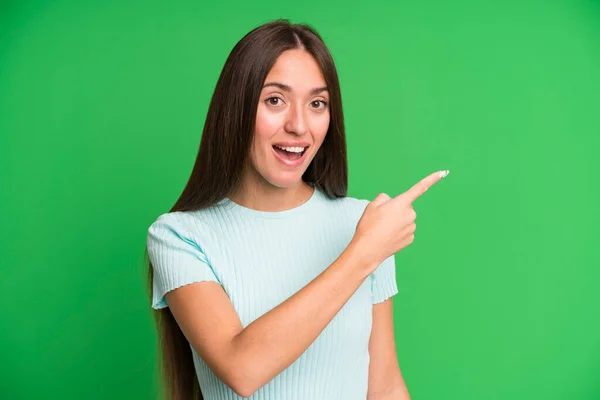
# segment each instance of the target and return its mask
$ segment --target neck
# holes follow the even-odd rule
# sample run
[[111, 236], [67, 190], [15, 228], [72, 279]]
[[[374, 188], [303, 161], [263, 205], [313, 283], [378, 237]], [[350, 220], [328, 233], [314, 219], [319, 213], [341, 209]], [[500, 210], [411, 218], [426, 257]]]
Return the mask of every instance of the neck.
[[239, 190], [230, 196], [229, 199], [241, 206], [260, 211], [274, 212], [287, 210], [295, 208], [305, 203], [313, 194], [314, 189], [304, 181], [300, 181], [295, 185], [291, 187], [283, 188], [272, 185], [268, 183], [263, 185], [241, 185]]

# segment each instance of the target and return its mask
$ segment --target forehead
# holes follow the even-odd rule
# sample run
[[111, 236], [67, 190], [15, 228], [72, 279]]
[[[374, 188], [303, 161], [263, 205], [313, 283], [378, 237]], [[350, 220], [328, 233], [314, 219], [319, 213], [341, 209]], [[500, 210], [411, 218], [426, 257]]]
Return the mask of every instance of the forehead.
[[284, 51], [277, 59], [267, 76], [266, 81], [277, 81], [282, 83], [286, 83], [294, 88], [311, 87], [318, 85], [325, 86], [325, 80], [319, 65], [311, 54], [304, 50], [298, 49]]

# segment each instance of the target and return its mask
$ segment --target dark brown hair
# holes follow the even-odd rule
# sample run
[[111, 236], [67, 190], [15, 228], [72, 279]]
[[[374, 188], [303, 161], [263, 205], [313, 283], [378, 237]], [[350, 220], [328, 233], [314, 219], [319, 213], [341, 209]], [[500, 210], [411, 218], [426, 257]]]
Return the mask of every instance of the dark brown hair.
[[[197, 156], [191, 175], [182, 193], [170, 211], [190, 211], [209, 207], [237, 190], [250, 153], [259, 98], [265, 80], [276, 59], [286, 50], [303, 49], [312, 55], [322, 70], [329, 92], [330, 124], [323, 143], [302, 177], [306, 183], [321, 190], [330, 198], [346, 197], [348, 181], [346, 144], [341, 95], [338, 77], [332, 56], [318, 33], [307, 24], [291, 24], [288, 20], [280, 19], [262, 25], [249, 32], [235, 45], [226, 61], [219, 78], [208, 110]], [[168, 400], [203, 400], [195, 371], [190, 346], [175, 320], [168, 307], [154, 311], [159, 341], [159, 354], [165, 392]], [[153, 268], [145, 250], [148, 263], [148, 284], [151, 297], [152, 291]]]

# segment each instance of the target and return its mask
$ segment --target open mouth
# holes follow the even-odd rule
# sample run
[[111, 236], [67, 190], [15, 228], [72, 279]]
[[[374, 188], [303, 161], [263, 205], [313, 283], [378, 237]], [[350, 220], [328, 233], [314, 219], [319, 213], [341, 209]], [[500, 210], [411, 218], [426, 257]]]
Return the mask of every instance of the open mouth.
[[300, 159], [304, 154], [307, 151], [305, 150], [309, 147], [304, 147], [301, 151], [300, 148], [291, 148], [287, 150], [281, 148], [275, 145], [272, 145], [273, 149], [283, 158], [292, 161]]

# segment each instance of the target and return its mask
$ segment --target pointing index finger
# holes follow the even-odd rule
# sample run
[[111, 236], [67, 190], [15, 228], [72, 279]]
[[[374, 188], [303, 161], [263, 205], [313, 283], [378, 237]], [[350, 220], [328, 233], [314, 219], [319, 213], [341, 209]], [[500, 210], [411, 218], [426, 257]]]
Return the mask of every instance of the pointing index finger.
[[449, 174], [449, 170], [444, 170], [433, 173], [428, 176], [424, 178], [412, 187], [407, 191], [397, 196], [410, 203], [414, 202], [417, 198], [421, 196], [430, 187], [445, 177]]

